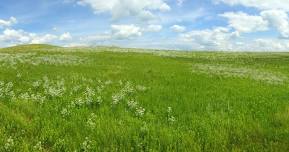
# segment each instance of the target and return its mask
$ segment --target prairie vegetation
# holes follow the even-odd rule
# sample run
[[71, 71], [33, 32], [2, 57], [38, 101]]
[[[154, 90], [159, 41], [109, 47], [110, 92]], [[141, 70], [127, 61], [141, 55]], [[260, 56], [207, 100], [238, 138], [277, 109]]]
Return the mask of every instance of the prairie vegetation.
[[0, 151], [289, 151], [289, 59], [289, 53], [225, 53], [160, 51], [137, 49], [128, 49], [109, 47], [87, 48], [64, 48], [46, 45], [29, 45], [0, 49]]

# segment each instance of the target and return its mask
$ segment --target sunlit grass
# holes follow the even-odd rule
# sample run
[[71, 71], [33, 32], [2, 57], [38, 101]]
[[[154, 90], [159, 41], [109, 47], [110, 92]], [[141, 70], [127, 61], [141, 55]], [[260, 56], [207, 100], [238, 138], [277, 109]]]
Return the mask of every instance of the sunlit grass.
[[64, 48], [42, 45], [34, 45], [0, 50], [0, 151], [289, 151], [289, 143], [289, 88], [287, 78], [289, 74], [289, 54], [283, 53], [228, 53], [196, 52], [172, 52], [137, 49], [109, 48], [104, 47], [92, 48]]

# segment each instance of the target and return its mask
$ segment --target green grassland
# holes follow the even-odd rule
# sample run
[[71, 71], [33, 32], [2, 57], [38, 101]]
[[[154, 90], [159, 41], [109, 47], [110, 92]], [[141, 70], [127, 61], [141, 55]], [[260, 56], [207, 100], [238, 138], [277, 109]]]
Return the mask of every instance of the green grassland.
[[0, 151], [145, 151], [273, 151], [284, 152], [289, 150], [289, 53], [241, 53], [164, 51], [137, 49], [128, 49], [113, 47], [79, 48], [64, 48], [47, 45], [27, 45], [0, 49]]

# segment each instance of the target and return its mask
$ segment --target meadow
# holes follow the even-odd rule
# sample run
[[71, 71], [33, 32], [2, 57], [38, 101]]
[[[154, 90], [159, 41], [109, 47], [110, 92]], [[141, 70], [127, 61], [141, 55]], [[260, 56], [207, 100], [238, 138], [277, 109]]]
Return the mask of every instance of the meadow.
[[289, 53], [190, 52], [131, 49], [112, 47], [78, 48], [65, 48], [47, 45], [25, 45], [0, 49], [0, 151], [22, 152], [85, 151], [217, 151], [265, 151], [284, 152], [289, 150]]

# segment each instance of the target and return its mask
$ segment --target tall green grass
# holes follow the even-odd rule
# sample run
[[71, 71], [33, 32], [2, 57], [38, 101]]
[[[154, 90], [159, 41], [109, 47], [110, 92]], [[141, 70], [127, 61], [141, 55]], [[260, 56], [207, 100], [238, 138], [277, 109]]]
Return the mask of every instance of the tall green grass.
[[[0, 151], [289, 151], [289, 88], [288, 84], [289, 72], [289, 53], [232, 53], [174, 52], [112, 48], [64, 48], [40, 46], [26, 46], [14, 48], [2, 49], [0, 53]], [[283, 80], [276, 83], [276, 77]]]

